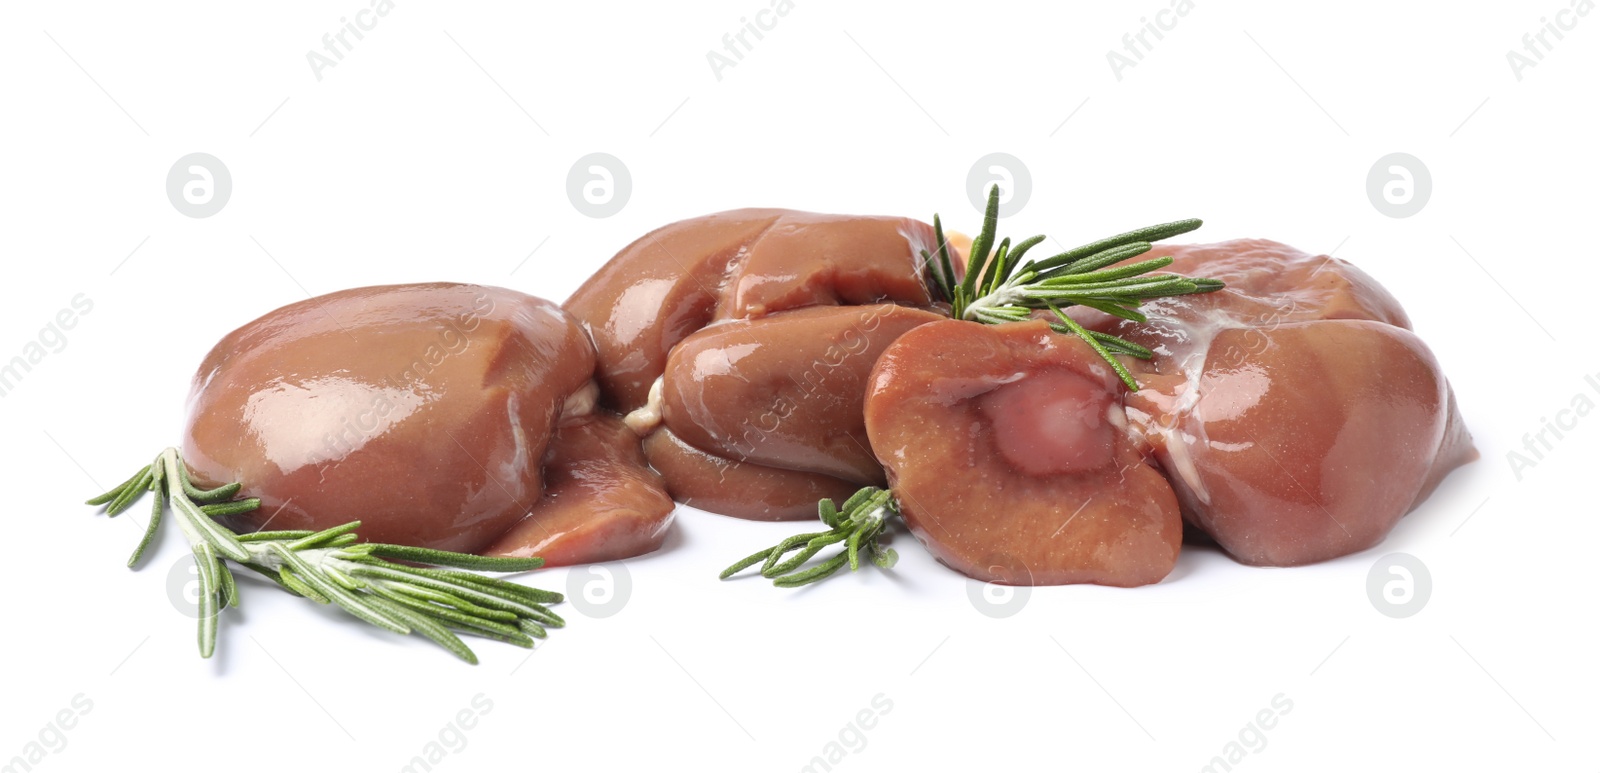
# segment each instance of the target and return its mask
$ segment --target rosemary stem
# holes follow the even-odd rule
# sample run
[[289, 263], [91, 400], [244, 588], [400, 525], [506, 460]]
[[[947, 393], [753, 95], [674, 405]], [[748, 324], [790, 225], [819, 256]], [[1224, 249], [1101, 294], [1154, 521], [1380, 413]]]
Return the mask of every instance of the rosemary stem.
[[1009, 279], [994, 291], [976, 299], [965, 306], [961, 318], [970, 321], [979, 321], [979, 311], [986, 309], [998, 309], [1023, 303], [1027, 298], [1022, 287], [1013, 283], [1015, 279]]
[[239, 605], [239, 590], [227, 561], [267, 576], [290, 592], [319, 603], [334, 604], [356, 618], [397, 633], [419, 633], [468, 663], [477, 663], [475, 654], [450, 631], [464, 630], [530, 647], [530, 636], [545, 636], [547, 627], [562, 627], [565, 621], [544, 605], [561, 601], [562, 595], [458, 570], [525, 571], [539, 567], [543, 560], [490, 558], [422, 548], [358, 542], [356, 521], [320, 531], [260, 532], [242, 537], [213, 520], [212, 515], [247, 513], [259, 507], [259, 499], [233, 499], [242, 488], [237, 482], [202, 490], [193, 484], [176, 448], [167, 448], [149, 465], [117, 487], [89, 501], [113, 516], [148, 491], [154, 493], [152, 519], [129, 565], [135, 565], [159, 527], [165, 507], [170, 504], [181, 532], [191, 545], [200, 583], [198, 645], [203, 658], [214, 653], [221, 610]]
[[[725, 579], [759, 563], [762, 576], [772, 580], [776, 587], [797, 587], [823, 580], [847, 565], [853, 572], [860, 567], [860, 551], [866, 549], [873, 563], [884, 569], [892, 568], [897, 557], [893, 549], [883, 547], [879, 541], [885, 531], [887, 519], [899, 513], [891, 490], [867, 487], [859, 490], [839, 507], [827, 498], [818, 502], [819, 519], [830, 528], [826, 531], [792, 536], [771, 547], [752, 554], [723, 570], [718, 578]], [[806, 565], [821, 549], [844, 542], [842, 550], [818, 564]], [[797, 554], [784, 560], [785, 555], [798, 550]]]
[[[1039, 261], [1022, 261], [1023, 254], [1046, 238], [1040, 235], [1018, 242], [1013, 250], [1010, 238], [997, 238], [999, 185], [990, 187], [982, 230], [973, 240], [963, 281], [955, 284], [953, 272], [941, 264], [934, 274], [934, 284], [950, 305], [950, 318], [984, 324], [1004, 324], [1029, 320], [1035, 310], [1050, 309], [1063, 321], [1049, 324], [1053, 331], [1078, 336], [1111, 366], [1129, 389], [1138, 390], [1137, 382], [1115, 355], [1121, 354], [1147, 360], [1153, 356], [1148, 349], [1114, 336], [1089, 330], [1060, 313], [1063, 306], [1080, 305], [1138, 324], [1148, 320], [1136, 309], [1145, 299], [1212, 292], [1224, 288], [1222, 281], [1151, 272], [1174, 264], [1173, 257], [1159, 257], [1132, 263], [1124, 263], [1151, 250], [1153, 242], [1197, 229], [1202, 221], [1193, 219], [1151, 226], [1093, 242]], [[942, 227], [936, 215], [936, 238], [942, 238]]]

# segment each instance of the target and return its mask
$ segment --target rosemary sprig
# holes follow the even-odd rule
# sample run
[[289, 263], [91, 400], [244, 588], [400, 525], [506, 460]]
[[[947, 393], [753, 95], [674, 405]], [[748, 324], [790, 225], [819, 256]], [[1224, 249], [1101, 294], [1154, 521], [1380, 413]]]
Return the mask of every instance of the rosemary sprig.
[[[756, 552], [723, 570], [718, 578], [726, 579], [758, 563], [762, 564], [760, 573], [778, 587], [798, 587], [823, 580], [847, 565], [855, 572], [861, 564], [861, 551], [865, 548], [873, 563], [884, 569], [892, 568], [898, 557], [895, 551], [880, 544], [887, 518], [898, 515], [898, 507], [890, 491], [868, 486], [860, 490], [837, 508], [831, 499], [819, 500], [819, 516], [828, 530], [792, 536], [771, 547]], [[844, 542], [844, 549], [826, 560], [808, 567], [803, 566], [823, 548]], [[787, 559], [783, 557], [793, 551], [800, 551]]]
[[546, 606], [563, 601], [563, 595], [457, 569], [516, 573], [543, 566], [540, 558], [495, 558], [391, 544], [359, 543], [358, 520], [321, 531], [279, 531], [236, 534], [214, 521], [215, 517], [249, 512], [259, 507], [259, 499], [233, 500], [242, 487], [238, 482], [205, 491], [194, 486], [176, 448], [169, 448], [128, 480], [86, 503], [105, 506], [109, 517], [124, 511], [148, 491], [155, 494], [149, 525], [127, 566], [136, 567], [162, 523], [164, 507], [169, 502], [194, 553], [200, 584], [199, 650], [203, 658], [214, 654], [220, 609], [239, 606], [238, 587], [225, 558], [266, 577], [286, 590], [321, 604], [333, 604], [365, 622], [401, 634], [420, 633], [468, 663], [477, 663], [476, 655], [456, 634], [464, 633], [532, 648], [534, 638], [545, 638], [549, 627], [563, 627], [564, 621]]
[[1129, 390], [1140, 389], [1135, 379], [1114, 355], [1121, 354], [1149, 360], [1152, 352], [1124, 339], [1086, 329], [1061, 311], [1065, 307], [1078, 304], [1138, 323], [1148, 320], [1138, 309], [1145, 299], [1210, 292], [1224, 288], [1223, 281], [1152, 272], [1172, 264], [1171, 256], [1118, 265], [1152, 250], [1152, 242], [1196, 230], [1203, 222], [1194, 218], [1140, 229], [1087, 244], [1041, 260], [1023, 262], [1027, 253], [1046, 238], [1038, 235], [1013, 245], [1008, 237], [997, 242], [999, 186], [990, 187], [982, 230], [972, 243], [965, 275], [958, 281], [939, 217], [934, 218], [937, 255], [922, 251], [923, 264], [930, 267], [934, 285], [951, 307], [951, 318], [993, 324], [1030, 320], [1033, 310], [1049, 310], [1060, 320], [1048, 323], [1055, 332], [1079, 336], [1112, 366]]
[[[964, 274], [958, 277], [940, 216], [933, 216], [936, 251], [921, 250], [921, 259], [941, 300], [950, 304], [950, 318], [988, 324], [1027, 321], [1039, 310], [1048, 310], [1057, 319], [1048, 323], [1054, 332], [1078, 336], [1112, 367], [1129, 390], [1138, 391], [1139, 384], [1115, 355], [1151, 360], [1153, 352], [1123, 338], [1086, 329], [1062, 309], [1077, 304], [1141, 324], [1148, 320], [1137, 308], [1149, 298], [1213, 292], [1225, 286], [1219, 280], [1153, 272], [1171, 265], [1175, 259], [1164, 257], [1124, 263], [1152, 250], [1152, 243], [1197, 229], [1203, 221], [1192, 219], [1147, 227], [1076, 247], [1041, 260], [1024, 260], [1047, 237], [1038, 235], [1013, 244], [1009, 238], [998, 239], [999, 186], [990, 187], [982, 229], [972, 243]], [[896, 561], [896, 552], [878, 545], [888, 518], [901, 514], [893, 492], [869, 486], [858, 491], [837, 509], [828, 498], [819, 502], [819, 516], [828, 530], [796, 535], [742, 559], [720, 573], [724, 580], [760, 562], [762, 575], [781, 587], [795, 587], [827, 579], [848, 563], [853, 571], [859, 567], [863, 543], [877, 565], [888, 568]], [[845, 541], [845, 549], [818, 564], [804, 566], [822, 549]]]

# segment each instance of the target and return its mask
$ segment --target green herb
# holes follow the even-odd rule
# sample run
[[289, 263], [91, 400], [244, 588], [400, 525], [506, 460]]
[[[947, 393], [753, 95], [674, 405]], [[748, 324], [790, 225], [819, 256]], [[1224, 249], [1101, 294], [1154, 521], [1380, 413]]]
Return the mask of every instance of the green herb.
[[[868, 486], [859, 491], [838, 508], [830, 498], [819, 501], [819, 517], [829, 530], [792, 536], [772, 547], [756, 552], [725, 569], [719, 579], [726, 579], [758, 563], [762, 563], [761, 574], [779, 587], [798, 587], [825, 579], [847, 565], [855, 572], [861, 564], [860, 553], [864, 547], [875, 564], [884, 569], [891, 568], [897, 560], [896, 552], [879, 544], [888, 516], [898, 515], [898, 507], [890, 491]], [[825, 561], [809, 566], [803, 566], [823, 548], [845, 542], [844, 548]], [[800, 552], [786, 559], [785, 555], [794, 551]]]
[[238, 587], [225, 559], [265, 576], [288, 591], [322, 604], [333, 604], [367, 623], [401, 634], [420, 633], [470, 664], [478, 661], [472, 650], [456, 635], [460, 632], [531, 648], [534, 638], [545, 638], [547, 627], [563, 627], [564, 621], [545, 606], [562, 601], [563, 595], [457, 569], [514, 572], [536, 569], [544, 564], [541, 558], [496, 558], [398, 545], [358, 542], [359, 520], [321, 531], [279, 531], [236, 534], [214, 521], [215, 517], [249, 512], [259, 507], [259, 499], [233, 500], [242, 487], [238, 482], [205, 491], [194, 486], [176, 448], [169, 448], [132, 477], [86, 504], [105, 505], [109, 517], [124, 511], [148, 491], [155, 494], [149, 525], [127, 565], [135, 568], [159, 528], [168, 501], [193, 550], [199, 577], [199, 649], [203, 658], [214, 654], [220, 609], [239, 606]]
[[[989, 192], [982, 230], [972, 243], [965, 274], [958, 280], [941, 219], [933, 217], [936, 253], [920, 252], [941, 300], [951, 304], [950, 318], [992, 324], [1028, 321], [1037, 310], [1048, 310], [1056, 319], [1047, 323], [1054, 332], [1078, 336], [1107, 362], [1131, 391], [1140, 387], [1116, 354], [1151, 360], [1153, 352], [1126, 339], [1086, 329], [1062, 309], [1079, 304], [1139, 324], [1148, 320], [1138, 309], [1145, 299], [1212, 292], [1225, 287], [1219, 280], [1153, 272], [1173, 264], [1173, 258], [1166, 257], [1123, 263], [1151, 251], [1153, 242], [1192, 231], [1202, 224], [1197, 218], [1144, 228], [1090, 243], [1038, 261], [1023, 259], [1047, 237], [1035, 236], [1014, 244], [1008, 238], [997, 241], [999, 188], [993, 185]], [[741, 560], [720, 573], [723, 580], [761, 562], [761, 573], [780, 587], [795, 587], [826, 579], [847, 564], [855, 571], [863, 543], [880, 566], [890, 568], [897, 556], [877, 543], [888, 517], [900, 515], [892, 492], [869, 486], [858, 491], [839, 509], [827, 498], [819, 503], [819, 515], [828, 530], [796, 535]], [[845, 549], [824, 561], [806, 567], [806, 562], [827, 546], [845, 542]]]
[[1145, 299], [1212, 292], [1224, 288], [1224, 283], [1215, 279], [1191, 278], [1169, 273], [1150, 274], [1173, 263], [1171, 256], [1118, 265], [1152, 250], [1152, 242], [1196, 230], [1203, 221], [1192, 219], [1144, 228], [1074, 248], [1042, 260], [1022, 262], [1026, 254], [1046, 238], [1038, 235], [1013, 245], [1008, 237], [997, 242], [999, 186], [990, 188], [982, 229], [972, 244], [964, 278], [957, 280], [940, 218], [934, 217], [937, 256], [923, 250], [922, 257], [943, 300], [951, 304], [951, 318], [993, 324], [1030, 320], [1034, 310], [1050, 310], [1059, 320], [1048, 323], [1055, 332], [1079, 336], [1108, 362], [1131, 391], [1140, 389], [1135, 379], [1115, 357], [1117, 353], [1150, 360], [1151, 351], [1119, 337], [1088, 330], [1061, 311], [1066, 306], [1081, 305], [1140, 324], [1148, 320], [1137, 308]]

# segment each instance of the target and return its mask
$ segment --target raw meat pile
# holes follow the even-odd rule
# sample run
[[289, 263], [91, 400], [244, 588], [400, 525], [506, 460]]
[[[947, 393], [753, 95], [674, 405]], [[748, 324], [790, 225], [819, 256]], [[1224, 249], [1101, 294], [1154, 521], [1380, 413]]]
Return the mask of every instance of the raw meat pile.
[[1175, 564], [1187, 522], [1244, 563], [1294, 566], [1370, 548], [1454, 468], [1476, 456], [1445, 378], [1394, 298], [1350, 264], [1257, 239], [1155, 250], [1176, 257], [1171, 272], [1225, 281], [1224, 291], [1149, 300], [1143, 325], [1073, 306], [1077, 322], [1150, 348], [1151, 360], [1122, 357], [1142, 387], [1131, 393], [1104, 359], [1078, 337], [1052, 331], [1043, 320], [992, 325], [952, 320], [929, 279], [923, 253], [935, 247], [933, 227], [911, 219], [820, 215], [786, 210], [738, 210], [671, 224], [628, 245], [560, 307], [507, 289], [445, 284], [362, 288], [316, 298], [272, 312], [220, 341], [197, 374], [182, 454], [197, 479], [211, 485], [237, 479], [264, 502], [243, 528], [318, 529], [360, 517], [367, 539], [498, 555], [539, 555], [556, 565], [617, 559], [656, 549], [670, 524], [673, 500], [745, 519], [816, 518], [818, 499], [844, 500], [864, 486], [890, 486], [907, 526], [941, 561], [972, 577], [1003, 583], [1140, 585], [1162, 580]]

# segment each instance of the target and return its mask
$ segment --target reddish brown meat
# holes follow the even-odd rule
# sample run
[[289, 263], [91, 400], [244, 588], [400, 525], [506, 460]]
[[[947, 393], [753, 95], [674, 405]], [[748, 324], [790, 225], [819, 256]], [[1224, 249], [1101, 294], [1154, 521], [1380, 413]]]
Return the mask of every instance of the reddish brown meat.
[[823, 474], [795, 471], [735, 461], [707, 453], [685, 443], [662, 426], [646, 437], [643, 447], [653, 467], [661, 473], [673, 498], [678, 502], [712, 512], [756, 520], [795, 520], [816, 518], [818, 500], [828, 498], [843, 502], [860, 487], [856, 484]]
[[1177, 502], [1162, 475], [1143, 461], [1138, 440], [1129, 433], [1120, 400], [1123, 389], [1108, 365], [1079, 339], [1054, 333], [1041, 321], [996, 326], [947, 320], [915, 328], [888, 347], [871, 373], [865, 407], [866, 428], [912, 532], [937, 558], [968, 576], [997, 583], [1031, 585], [1078, 583], [1132, 586], [1160, 581], [1175, 565], [1183, 530]]
[[629, 424], [648, 439], [644, 448], [677, 500], [746, 519], [812, 518], [820, 496], [848, 495], [862, 484], [882, 482], [882, 472], [868, 450], [861, 415], [862, 382], [875, 357], [896, 334], [938, 315], [914, 309], [932, 304], [920, 254], [933, 245], [930, 225], [903, 218], [826, 215], [788, 210], [763, 209], [726, 212], [667, 225], [627, 246], [564, 304], [592, 333], [598, 352], [597, 378], [606, 404], [630, 413]]
[[482, 552], [491, 556], [542, 557], [547, 567], [600, 562], [631, 557], [654, 551], [661, 545], [672, 520], [674, 505], [657, 474], [648, 467], [636, 435], [613, 415], [599, 413], [558, 429], [544, 463], [545, 491], [531, 513]]
[[[543, 459], [558, 425], [588, 416], [594, 407], [593, 347], [577, 322], [552, 303], [504, 289], [454, 283], [359, 288], [326, 295], [278, 309], [226, 336], [209, 354], [195, 377], [182, 451], [194, 476], [206, 485], [239, 480], [263, 506], [241, 520], [244, 528], [321, 529], [358, 519], [368, 540], [470, 552], [481, 551], [526, 514], [544, 491]], [[590, 449], [601, 457], [595, 464], [617, 474], [615, 491], [601, 481], [562, 498], [564, 506], [590, 496], [620, 510], [618, 500], [634, 497], [649, 537], [629, 536], [615, 544], [574, 538], [561, 544], [563, 561], [589, 560], [659, 544], [661, 490], [647, 492], [649, 477], [635, 474], [598, 440], [561, 448], [554, 480], [565, 481], [584, 466], [574, 458]], [[600, 432], [600, 424], [570, 430], [580, 436]], [[617, 519], [607, 517], [590, 526], [598, 531]]]
[[[1236, 358], [1218, 357], [1204, 364], [1198, 379], [1198, 400], [1184, 409], [1175, 397], [1189, 387], [1182, 377], [1146, 377], [1141, 391], [1128, 398], [1129, 417], [1145, 431], [1193, 521], [1243, 563], [1295, 566], [1344, 555], [1376, 545], [1418, 500], [1431, 479], [1460, 463], [1460, 437], [1450, 437], [1452, 422], [1449, 389], [1433, 356], [1415, 335], [1398, 328], [1362, 319], [1288, 324], [1266, 332], [1233, 328], [1217, 333], [1211, 352], [1241, 352]], [[1265, 338], [1261, 351], [1249, 351], [1245, 339], [1258, 333]]]
[[[805, 308], [757, 319], [729, 321], [701, 330], [673, 349], [665, 371], [661, 413], [664, 423], [680, 440], [705, 452], [739, 462], [832, 476], [859, 486], [883, 484], [883, 472], [870, 450], [861, 414], [866, 375], [884, 348], [909, 329], [942, 318], [935, 313], [889, 304]], [[668, 482], [679, 487], [688, 485], [671, 474]], [[809, 508], [814, 516], [815, 498], [810, 498]]]
[[886, 301], [922, 307], [932, 302], [922, 278], [920, 252], [932, 244], [931, 226], [904, 218], [842, 216], [773, 209], [746, 209], [715, 214], [674, 223], [649, 233], [622, 250], [584, 284], [563, 305], [591, 331], [599, 356], [597, 378], [606, 404], [622, 413], [644, 406], [651, 384], [662, 374], [671, 347], [714, 320], [754, 318], [804, 306], [862, 304]]
[[1185, 516], [1242, 562], [1267, 565], [1304, 565], [1374, 546], [1454, 468], [1476, 456], [1442, 371], [1394, 298], [1366, 274], [1342, 260], [1308, 254], [1266, 240], [1241, 240], [1222, 244], [1157, 248], [1177, 258], [1173, 270], [1225, 280], [1229, 287], [1217, 293], [1158, 300], [1145, 305], [1150, 322], [1132, 326], [1089, 311], [1081, 315], [1091, 325], [1152, 348], [1157, 356], [1148, 363], [1135, 363], [1143, 389], [1127, 398], [1129, 419], [1144, 433], [1183, 502]]

